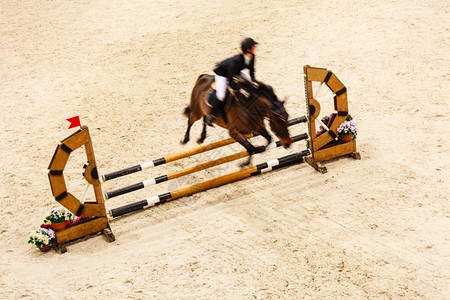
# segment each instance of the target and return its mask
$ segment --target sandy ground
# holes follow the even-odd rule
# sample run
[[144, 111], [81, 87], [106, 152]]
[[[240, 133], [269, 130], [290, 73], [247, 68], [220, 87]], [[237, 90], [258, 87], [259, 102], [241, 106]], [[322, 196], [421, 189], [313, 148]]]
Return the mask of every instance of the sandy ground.
[[[0, 1], [0, 105], [1, 111], [0, 156], [2, 205], [0, 209], [0, 298], [5, 299], [336, 299], [450, 299], [450, 259], [449, 154], [450, 4], [446, 1], [403, 0], [397, 1], [234, 1], [137, 1], [6, 1]], [[302, 67], [307, 64], [332, 70], [348, 88], [350, 112], [360, 128], [356, 145], [363, 159], [340, 158], [326, 163], [328, 174], [320, 174], [305, 163], [212, 190], [110, 221], [117, 241], [108, 244], [101, 236], [70, 245], [66, 254], [42, 253], [26, 243], [30, 233], [36, 229], [52, 207], [58, 206], [51, 193], [46, 170], [58, 142], [75, 131], [65, 119], [79, 115], [83, 124], [89, 126], [99, 169], [102, 174], [195, 147], [201, 125], [194, 125], [191, 142], [185, 146], [179, 144], [187, 124], [182, 112], [198, 74], [210, 72], [217, 61], [237, 53], [240, 40], [248, 35], [260, 42], [256, 64], [257, 78], [272, 85], [280, 98], [288, 97], [287, 108], [292, 117], [305, 115], [305, 100]], [[237, 161], [217, 168], [106, 201], [109, 209], [236, 170]], [[104, 191], [157, 176], [242, 149], [232, 146], [103, 184]], [[288, 150], [277, 149], [255, 157], [254, 164], [304, 149], [303, 141]], [[68, 187], [81, 194], [86, 184], [80, 175], [67, 175]], [[72, 153], [69, 167], [80, 170], [85, 160], [82, 148]], [[224, 129], [209, 129], [208, 143], [229, 137]], [[305, 124], [290, 129], [292, 134], [305, 132]], [[333, 107], [322, 106], [323, 113], [329, 113]], [[332, 103], [324, 92], [322, 103]]]

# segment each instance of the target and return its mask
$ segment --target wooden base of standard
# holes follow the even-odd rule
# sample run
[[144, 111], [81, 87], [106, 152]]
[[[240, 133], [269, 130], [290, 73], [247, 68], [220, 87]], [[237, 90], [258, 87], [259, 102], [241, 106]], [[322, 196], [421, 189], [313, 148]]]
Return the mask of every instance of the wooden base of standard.
[[314, 161], [312, 157], [310, 156], [311, 157], [306, 157], [305, 160], [308, 164], [312, 166], [316, 171], [318, 171], [323, 174], [327, 173], [327, 168], [323, 166], [319, 163]]
[[87, 239], [87, 238], [96, 236], [100, 233], [102, 233], [107, 242], [111, 242], [115, 241], [115, 237], [111, 230], [107, 217], [95, 217], [90, 219], [82, 221], [64, 229], [65, 230], [56, 233], [56, 248], [60, 253], [64, 253], [68, 250], [66, 246], [70, 243], [74, 243], [78, 241]]
[[305, 158], [306, 162], [316, 169], [318, 171], [322, 173], [327, 173], [327, 168], [318, 163], [328, 160], [346, 155], [348, 155], [355, 159], [361, 159], [359, 152], [356, 152], [356, 143], [353, 139], [353, 141], [346, 143], [338, 143], [330, 145], [327, 147], [317, 151], [313, 152], [312, 156]]

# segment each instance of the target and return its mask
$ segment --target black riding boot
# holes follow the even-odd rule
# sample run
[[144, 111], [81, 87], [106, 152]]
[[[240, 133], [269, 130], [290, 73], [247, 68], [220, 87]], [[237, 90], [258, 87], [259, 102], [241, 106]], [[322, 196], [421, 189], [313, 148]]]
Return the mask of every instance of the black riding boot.
[[213, 127], [213, 123], [217, 116], [219, 112], [220, 108], [220, 102], [221, 102], [215, 95], [211, 102], [212, 107], [210, 113], [206, 116], [205, 121], [205, 122], [208, 126]]

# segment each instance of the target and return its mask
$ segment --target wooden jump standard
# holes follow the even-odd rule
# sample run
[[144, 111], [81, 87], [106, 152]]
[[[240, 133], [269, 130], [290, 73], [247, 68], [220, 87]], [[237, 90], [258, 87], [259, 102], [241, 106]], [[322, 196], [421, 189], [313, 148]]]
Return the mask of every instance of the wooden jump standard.
[[289, 155], [273, 160], [253, 166], [209, 180], [174, 191], [152, 197], [133, 203], [109, 210], [109, 215], [112, 217], [117, 217], [125, 214], [143, 209], [148, 206], [152, 206], [157, 205], [183, 197], [223, 185], [244, 179], [245, 178], [258, 175], [267, 172], [297, 163], [303, 162], [303, 157], [310, 154], [310, 150], [303, 150], [303, 151]]
[[[233, 138], [229, 138], [220, 141], [205, 145], [192, 149], [174, 154], [161, 158], [146, 162], [120, 170], [110, 173], [103, 175], [102, 176], [103, 181], [107, 181], [116, 178], [138, 172], [148, 168], [158, 166], [184, 158], [188, 157], [205, 152], [211, 150], [225, 146], [236, 142]], [[295, 125], [297, 124], [306, 122], [307, 120], [306, 116], [299, 117], [289, 120], [289, 126]], [[250, 135], [249, 137], [258, 136], [256, 135]]]
[[[131, 185], [111, 191], [105, 193], [105, 198], [107, 199], [111, 198], [128, 193], [153, 185], [168, 181], [182, 176], [190, 174], [209, 168], [232, 161], [249, 156], [247, 151], [244, 151], [224, 157], [223, 157], [197, 165], [177, 171], [164, 175], [163, 175]], [[294, 143], [308, 138], [308, 134], [304, 133], [292, 137]], [[278, 141], [270, 144], [265, 148], [268, 150], [279, 147], [280, 147], [282, 142]]]
[[[102, 232], [108, 242], [113, 242], [115, 238], [110, 228], [107, 216], [95, 159], [93, 147], [88, 128], [87, 126], [83, 126], [82, 128], [62, 141], [57, 147], [48, 168], [48, 175], [51, 187], [52, 193], [56, 201], [77, 216], [84, 216], [89, 218], [83, 222], [77, 223], [69, 227], [62, 231], [55, 232], [57, 244], [57, 248], [62, 252], [66, 252], [65, 243], [95, 233]], [[87, 163], [83, 174], [87, 182], [93, 186], [96, 202], [82, 202], [70, 193], [67, 189], [64, 176], [64, 169], [71, 153], [84, 145], [85, 147], [87, 159]]]
[[[338, 142], [338, 134], [337, 129], [340, 124], [344, 123], [348, 114], [348, 109], [347, 92], [346, 88], [332, 72], [326, 69], [307, 66], [304, 66], [305, 86], [305, 93], [307, 112], [309, 122], [308, 122], [310, 141], [311, 156], [305, 159], [309, 164], [321, 173], [327, 173], [327, 168], [317, 163], [349, 154], [351, 156], [356, 159], [361, 159], [360, 155], [356, 150], [356, 140], [345, 143]], [[312, 83], [314, 81], [325, 83], [331, 91], [335, 94], [334, 99], [334, 107], [335, 111], [326, 126], [328, 131], [317, 137], [315, 121], [320, 113], [320, 105], [318, 101], [314, 99]]]

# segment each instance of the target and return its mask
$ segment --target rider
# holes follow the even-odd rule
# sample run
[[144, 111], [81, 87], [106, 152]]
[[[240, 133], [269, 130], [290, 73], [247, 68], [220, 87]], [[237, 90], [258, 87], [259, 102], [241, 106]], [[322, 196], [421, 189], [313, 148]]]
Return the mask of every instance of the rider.
[[[258, 43], [251, 38], [245, 38], [241, 43], [242, 53], [238, 54], [223, 61], [217, 64], [214, 70], [216, 87], [216, 97], [213, 98], [212, 103], [211, 113], [206, 117], [205, 122], [208, 126], [213, 126], [212, 124], [218, 113], [220, 107], [223, 107], [222, 103], [225, 99], [227, 87], [227, 83], [234, 90], [235, 94], [238, 92], [248, 97], [248, 93], [236, 84], [233, 79], [234, 76], [239, 75], [256, 86], [258, 85], [255, 81], [255, 73], [254, 66], [256, 47]], [[249, 69], [249, 74], [241, 70], [245, 69]]]

